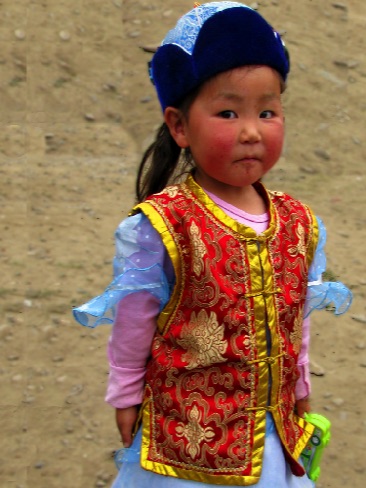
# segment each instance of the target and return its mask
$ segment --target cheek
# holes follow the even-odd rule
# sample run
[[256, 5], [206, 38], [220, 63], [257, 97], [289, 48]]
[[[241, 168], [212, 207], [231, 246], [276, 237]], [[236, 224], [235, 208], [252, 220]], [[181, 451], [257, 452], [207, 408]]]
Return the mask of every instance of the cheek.
[[234, 143], [234, 137], [228, 131], [218, 130], [213, 131], [209, 134], [210, 148], [212, 155], [218, 158], [228, 154], [228, 152], [232, 150]]
[[267, 138], [267, 148], [269, 153], [273, 155], [274, 158], [279, 158], [282, 152], [283, 145], [284, 139], [284, 128], [279, 127], [279, 128], [271, 133], [270, 137]]

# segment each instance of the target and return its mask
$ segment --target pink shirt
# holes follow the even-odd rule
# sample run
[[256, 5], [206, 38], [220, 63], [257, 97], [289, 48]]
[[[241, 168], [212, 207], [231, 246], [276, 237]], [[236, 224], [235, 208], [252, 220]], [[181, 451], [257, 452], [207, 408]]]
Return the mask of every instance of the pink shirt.
[[[156, 318], [159, 313], [160, 304], [157, 298], [147, 292], [137, 292], [127, 296], [118, 303], [116, 315], [108, 347], [108, 354], [110, 366], [109, 378], [106, 397], [106, 401], [116, 408], [125, 408], [142, 403], [144, 385], [145, 367], [150, 351], [156, 328]], [[310, 381], [308, 352], [310, 336], [310, 321], [308, 316], [303, 322], [303, 335], [302, 346], [298, 361], [298, 366], [300, 377], [296, 386], [296, 399], [306, 398], [310, 393]], [[251, 215], [227, 203], [210, 193], [206, 192], [215, 203], [228, 215], [235, 220], [252, 228], [259, 234], [268, 228], [269, 214]]]

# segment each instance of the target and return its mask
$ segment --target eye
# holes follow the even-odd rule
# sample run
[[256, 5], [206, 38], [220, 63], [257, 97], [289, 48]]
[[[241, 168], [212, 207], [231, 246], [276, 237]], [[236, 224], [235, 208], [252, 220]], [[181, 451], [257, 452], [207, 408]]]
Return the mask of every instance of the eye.
[[275, 112], [271, 110], [265, 110], [260, 113], [260, 118], [269, 119], [274, 117], [275, 116]]
[[221, 111], [219, 114], [220, 117], [226, 119], [233, 119], [237, 117], [236, 113], [234, 111], [230, 110], [223, 110], [225, 111]]

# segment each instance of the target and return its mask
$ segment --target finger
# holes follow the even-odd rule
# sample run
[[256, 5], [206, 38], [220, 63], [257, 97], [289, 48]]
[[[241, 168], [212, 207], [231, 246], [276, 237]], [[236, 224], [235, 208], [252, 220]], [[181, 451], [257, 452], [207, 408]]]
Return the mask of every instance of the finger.
[[298, 416], [302, 418], [304, 418], [304, 413], [305, 413], [304, 409], [300, 408], [298, 410]]
[[121, 437], [123, 445], [123, 446], [127, 448], [131, 446], [132, 442], [132, 433], [130, 429], [128, 431], [126, 428], [121, 431]]
[[117, 421], [118, 430], [119, 430], [121, 438], [121, 442], [122, 442], [124, 447], [128, 447], [131, 445], [132, 441], [132, 428], [124, 422]]

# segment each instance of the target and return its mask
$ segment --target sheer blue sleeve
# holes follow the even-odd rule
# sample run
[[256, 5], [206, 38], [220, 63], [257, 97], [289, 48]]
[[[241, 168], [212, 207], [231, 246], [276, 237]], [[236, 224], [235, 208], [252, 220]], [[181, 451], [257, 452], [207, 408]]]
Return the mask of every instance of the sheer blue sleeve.
[[339, 315], [345, 313], [349, 308], [352, 302], [352, 293], [342, 282], [323, 282], [322, 276], [326, 269], [326, 258], [324, 250], [326, 239], [326, 229], [321, 219], [317, 217], [319, 229], [319, 239], [314, 259], [309, 269], [308, 287], [306, 309], [306, 317], [315, 309], [323, 309], [330, 306], [334, 308], [334, 314]]
[[118, 302], [130, 294], [142, 291], [148, 291], [160, 301], [160, 311], [164, 308], [169, 299], [174, 280], [171, 263], [161, 239], [159, 235], [146, 217], [141, 213], [127, 218], [120, 224], [115, 233], [116, 247], [116, 252], [113, 263], [114, 278], [102, 294], [82, 305], [73, 309], [74, 318], [82, 325], [94, 328], [99, 325], [113, 323], [115, 314], [115, 308]]

